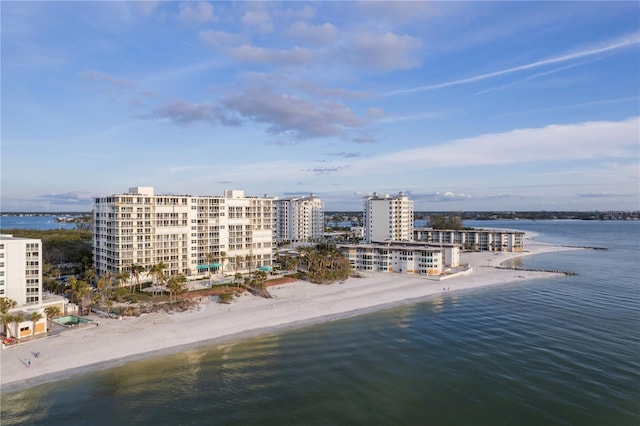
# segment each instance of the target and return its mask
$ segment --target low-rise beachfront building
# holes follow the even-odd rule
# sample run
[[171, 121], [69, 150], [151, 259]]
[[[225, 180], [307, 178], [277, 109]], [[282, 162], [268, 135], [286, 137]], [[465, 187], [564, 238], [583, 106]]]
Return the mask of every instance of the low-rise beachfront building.
[[493, 229], [473, 229], [451, 230], [441, 230], [423, 227], [413, 229], [414, 240], [434, 244], [459, 244], [465, 250], [484, 251], [523, 252], [524, 248], [524, 237], [525, 233], [521, 231], [516, 231]]
[[381, 241], [409, 241], [413, 240], [413, 224], [414, 220], [413, 201], [406, 195], [402, 191], [398, 195], [392, 196], [387, 194], [381, 195], [375, 194], [364, 198], [363, 222], [364, 224], [364, 242]]
[[0, 234], [0, 297], [15, 301], [15, 306], [6, 312], [14, 317], [13, 322], [3, 326], [3, 332], [6, 336], [19, 339], [47, 332], [47, 324], [44, 308], [51, 305], [56, 305], [62, 308], [64, 299], [60, 297], [50, 298], [44, 296], [42, 289], [42, 243], [40, 239], [21, 238], [8, 234]]
[[322, 200], [313, 194], [303, 197], [294, 197], [274, 200], [275, 214], [275, 238], [278, 243], [286, 241], [293, 243], [303, 243], [322, 240], [324, 233], [324, 204]]
[[458, 267], [460, 258], [460, 247], [455, 244], [444, 245], [441, 247], [429, 245], [422, 243], [397, 241], [389, 242], [355, 244], [346, 244], [337, 246], [341, 252], [349, 259], [352, 269], [361, 271], [388, 272], [436, 276], [442, 274], [447, 267]]
[[96, 278], [107, 273], [116, 274], [142, 266], [141, 278], [148, 277], [149, 270], [155, 265], [165, 264], [164, 275], [184, 275], [189, 278], [199, 277], [212, 273], [231, 274], [249, 272], [258, 268], [271, 268], [273, 259], [273, 198], [245, 196], [243, 191], [225, 190], [223, 196], [155, 195], [153, 187], [132, 187], [128, 193], [95, 198], [94, 203], [94, 226], [93, 255]]

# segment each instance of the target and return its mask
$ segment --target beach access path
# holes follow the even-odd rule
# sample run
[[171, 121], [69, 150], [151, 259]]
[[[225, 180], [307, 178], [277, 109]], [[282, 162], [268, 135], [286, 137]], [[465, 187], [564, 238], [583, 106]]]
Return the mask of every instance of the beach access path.
[[65, 378], [78, 374], [124, 364], [133, 360], [179, 352], [191, 347], [250, 337], [270, 332], [334, 320], [436, 297], [443, 297], [453, 292], [546, 277], [552, 274], [548, 272], [498, 269], [499, 264], [511, 258], [538, 253], [566, 249], [571, 249], [531, 242], [524, 253], [500, 253], [478, 252], [461, 254], [461, 263], [468, 263], [472, 269], [468, 275], [455, 276], [439, 281], [420, 276], [391, 273], [364, 273], [362, 278], [353, 278], [327, 285], [321, 285], [300, 281], [269, 287], [273, 299], [265, 299], [244, 293], [230, 304], [204, 303], [197, 308], [186, 312], [145, 314], [138, 317], [125, 317], [121, 319], [93, 318], [100, 324], [69, 329], [57, 334], [5, 348], [0, 352], [0, 392], [11, 391]]

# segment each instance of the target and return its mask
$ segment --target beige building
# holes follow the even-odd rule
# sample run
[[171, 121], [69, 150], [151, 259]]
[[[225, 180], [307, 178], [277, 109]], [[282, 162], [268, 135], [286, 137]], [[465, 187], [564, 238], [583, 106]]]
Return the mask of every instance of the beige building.
[[364, 222], [364, 242], [370, 242], [395, 241], [411, 241], [413, 238], [413, 223], [414, 219], [413, 210], [413, 201], [401, 191], [399, 194], [394, 196], [374, 194], [364, 199], [363, 224]]
[[108, 272], [116, 274], [138, 265], [147, 269], [162, 262], [168, 267], [163, 271], [167, 275], [183, 274], [189, 278], [199, 277], [212, 272], [230, 274], [246, 272], [261, 267], [268, 268], [272, 267], [273, 247], [273, 198], [245, 196], [244, 191], [226, 190], [223, 196], [155, 195], [153, 187], [132, 187], [128, 193], [95, 198], [94, 203], [94, 228], [93, 253], [96, 278]]

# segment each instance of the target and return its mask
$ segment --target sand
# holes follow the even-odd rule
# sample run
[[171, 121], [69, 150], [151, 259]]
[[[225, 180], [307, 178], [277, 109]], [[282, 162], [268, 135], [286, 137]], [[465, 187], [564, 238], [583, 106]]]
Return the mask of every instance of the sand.
[[157, 313], [119, 319], [102, 319], [93, 317], [99, 324], [69, 329], [54, 335], [7, 347], [0, 352], [0, 391], [7, 392], [69, 377], [75, 374], [116, 366], [138, 359], [178, 352], [190, 347], [249, 337], [290, 328], [334, 320], [461, 291], [500, 284], [514, 283], [551, 276], [550, 272], [509, 270], [496, 268], [501, 262], [514, 257], [564, 249], [560, 247], [531, 242], [526, 245], [526, 253], [465, 253], [461, 255], [461, 263], [468, 263], [472, 269], [467, 275], [459, 275], [440, 281], [418, 276], [389, 273], [364, 273], [362, 278], [351, 278], [343, 282], [326, 285], [318, 285], [301, 281], [269, 287], [274, 299], [266, 299], [246, 294], [239, 297], [230, 305], [216, 303], [212, 300], [191, 311], [176, 313]]

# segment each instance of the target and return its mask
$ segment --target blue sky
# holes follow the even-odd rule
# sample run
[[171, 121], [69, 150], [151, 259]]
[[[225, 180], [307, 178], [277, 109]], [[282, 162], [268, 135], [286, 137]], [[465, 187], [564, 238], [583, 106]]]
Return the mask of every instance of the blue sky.
[[94, 196], [122, 193], [132, 186], [154, 186], [157, 194], [221, 195], [225, 189], [239, 189], [250, 195], [289, 196], [313, 192], [324, 200], [326, 210], [361, 210], [363, 195], [406, 191], [415, 201], [415, 210], [636, 210], [640, 208], [640, 2], [11, 2], [0, 3], [2, 17], [1, 211], [90, 211]]

